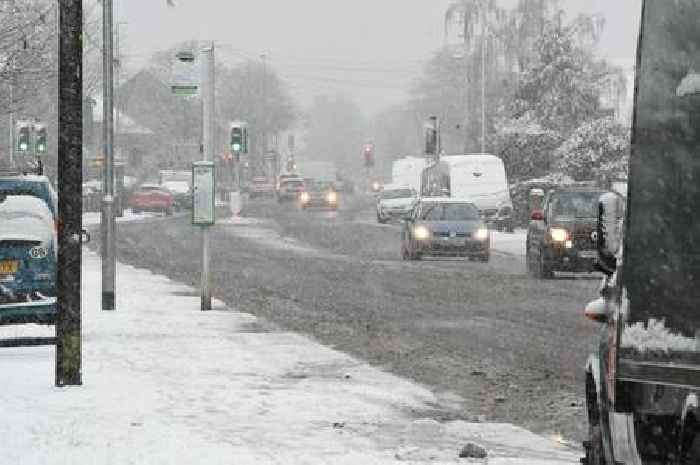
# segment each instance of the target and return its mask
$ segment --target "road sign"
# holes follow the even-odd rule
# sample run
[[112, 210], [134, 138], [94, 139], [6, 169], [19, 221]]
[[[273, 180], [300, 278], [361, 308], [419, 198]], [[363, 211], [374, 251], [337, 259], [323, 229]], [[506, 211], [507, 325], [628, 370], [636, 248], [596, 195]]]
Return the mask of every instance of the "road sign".
[[186, 96], [197, 94], [200, 84], [200, 74], [194, 54], [189, 51], [182, 51], [177, 54], [172, 68], [171, 89], [174, 94]]
[[215, 177], [214, 162], [208, 161], [199, 161], [193, 163], [192, 171], [193, 201], [193, 216], [192, 221], [194, 225], [198, 225], [207, 226], [215, 224]]

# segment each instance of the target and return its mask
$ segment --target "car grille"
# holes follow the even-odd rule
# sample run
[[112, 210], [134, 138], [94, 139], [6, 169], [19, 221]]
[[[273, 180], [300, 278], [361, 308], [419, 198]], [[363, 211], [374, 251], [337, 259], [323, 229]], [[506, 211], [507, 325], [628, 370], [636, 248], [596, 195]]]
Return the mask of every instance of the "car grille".
[[596, 245], [591, 237], [591, 232], [578, 232], [573, 235], [573, 239], [574, 245], [577, 249], [582, 250], [586, 250], [595, 249]]
[[[434, 232], [433, 235], [434, 238], [449, 238], [450, 236], [450, 232]], [[454, 237], [459, 238], [464, 238], [472, 236], [470, 235], [472, 234], [461, 232], [457, 232]]]

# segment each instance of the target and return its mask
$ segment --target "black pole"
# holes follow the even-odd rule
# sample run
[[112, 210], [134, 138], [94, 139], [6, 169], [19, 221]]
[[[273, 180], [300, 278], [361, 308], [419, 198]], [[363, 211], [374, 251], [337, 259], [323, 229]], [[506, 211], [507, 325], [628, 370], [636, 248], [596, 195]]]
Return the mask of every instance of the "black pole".
[[81, 385], [81, 255], [82, 207], [82, 0], [59, 0], [59, 91], [58, 114], [59, 122], [58, 135], [58, 190], [59, 212], [58, 247], [56, 345], [56, 363], [55, 380], [56, 386]]

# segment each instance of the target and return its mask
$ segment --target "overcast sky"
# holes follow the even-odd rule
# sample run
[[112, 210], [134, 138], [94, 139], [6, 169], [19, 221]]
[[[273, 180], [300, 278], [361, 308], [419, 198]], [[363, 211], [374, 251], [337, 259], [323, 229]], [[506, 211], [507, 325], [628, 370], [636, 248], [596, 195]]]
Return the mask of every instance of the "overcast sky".
[[[422, 64], [431, 53], [442, 45], [444, 37], [444, 13], [449, 0], [177, 0], [175, 9], [166, 7], [165, 0], [114, 0], [119, 20], [127, 23], [121, 28], [123, 51], [127, 56], [128, 72], [132, 73], [145, 65], [149, 56], [155, 51], [165, 49], [180, 41], [191, 39], [214, 40], [219, 44], [218, 58], [227, 61], [258, 59], [263, 53], [289, 85], [301, 106], [307, 104], [314, 94], [342, 92], [349, 95], [370, 114], [406, 98], [406, 90], [420, 74]], [[600, 47], [601, 55], [626, 65], [633, 64], [641, 0], [563, 0], [562, 5], [571, 16], [583, 11], [604, 13], [607, 25]], [[506, 5], [517, 0], [500, 0]]]

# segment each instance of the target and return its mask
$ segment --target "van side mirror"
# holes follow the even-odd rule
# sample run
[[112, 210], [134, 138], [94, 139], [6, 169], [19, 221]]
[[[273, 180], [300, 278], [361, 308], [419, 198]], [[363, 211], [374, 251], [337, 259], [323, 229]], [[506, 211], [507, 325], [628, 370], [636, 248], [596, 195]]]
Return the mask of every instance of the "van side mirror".
[[544, 210], [538, 209], [532, 211], [531, 216], [531, 220], [538, 221], [544, 221], [545, 217], [544, 212]]
[[598, 207], [598, 218], [595, 238], [596, 246], [598, 253], [597, 266], [599, 270], [608, 275], [612, 275], [615, 271], [617, 266], [617, 258], [622, 246], [622, 232], [624, 212], [624, 207], [622, 197], [613, 193], [607, 193], [600, 196]]
[[599, 323], [606, 323], [608, 320], [608, 315], [607, 306], [603, 298], [599, 298], [589, 303], [585, 308], [584, 313], [585, 317], [592, 321]]

